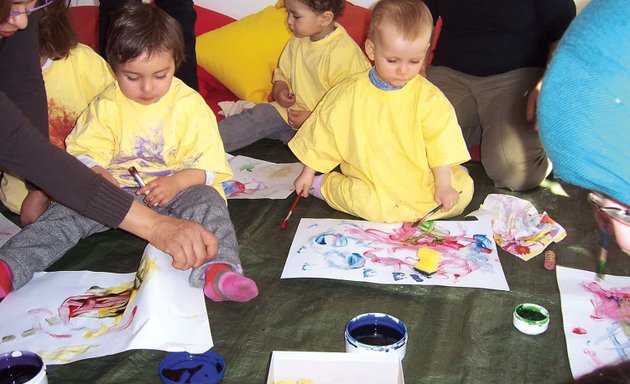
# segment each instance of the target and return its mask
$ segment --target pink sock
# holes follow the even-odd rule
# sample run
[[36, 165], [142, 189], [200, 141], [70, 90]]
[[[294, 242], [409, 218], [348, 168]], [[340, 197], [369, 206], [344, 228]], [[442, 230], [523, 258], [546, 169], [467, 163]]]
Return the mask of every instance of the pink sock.
[[251, 279], [237, 273], [232, 270], [228, 265], [219, 263], [208, 266], [205, 273], [205, 281], [204, 294], [213, 301], [227, 301], [246, 302], [252, 299], [258, 295], [258, 289], [255, 282]]
[[11, 277], [12, 275], [9, 266], [4, 261], [0, 260], [0, 299], [3, 299], [10, 292], [11, 288]]
[[324, 178], [324, 174], [320, 174], [320, 175], [315, 176], [313, 182], [309, 191], [309, 194], [319, 199], [324, 200], [323, 196], [321, 192], [321, 186]]

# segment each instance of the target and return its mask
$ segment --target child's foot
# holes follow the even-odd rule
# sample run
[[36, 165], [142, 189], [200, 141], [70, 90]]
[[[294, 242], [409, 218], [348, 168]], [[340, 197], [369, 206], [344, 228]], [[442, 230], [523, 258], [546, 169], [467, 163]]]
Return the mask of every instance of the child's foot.
[[0, 299], [3, 299], [10, 292], [11, 288], [11, 272], [9, 267], [5, 262], [0, 260]]
[[209, 265], [205, 273], [205, 281], [204, 294], [213, 301], [227, 301], [246, 302], [252, 299], [258, 295], [258, 289], [255, 282], [251, 279], [237, 273], [232, 270], [228, 265], [219, 263]]

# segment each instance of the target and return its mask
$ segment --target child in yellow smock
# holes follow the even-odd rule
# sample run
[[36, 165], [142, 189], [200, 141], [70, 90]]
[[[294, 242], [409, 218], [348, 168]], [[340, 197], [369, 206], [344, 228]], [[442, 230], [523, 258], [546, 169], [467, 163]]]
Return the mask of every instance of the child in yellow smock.
[[[249, 301], [258, 295], [258, 288], [253, 280], [243, 275], [235, 232], [231, 222], [221, 182], [229, 180], [232, 176], [218, 131], [215, 116], [200, 95], [173, 75], [184, 57], [184, 46], [181, 28], [177, 22], [160, 9], [147, 4], [129, 3], [113, 14], [108, 36], [107, 57], [117, 79], [91, 102], [77, 121], [76, 126], [66, 140], [67, 151], [95, 172], [160, 213], [199, 223], [215, 235], [218, 245], [216, 257], [191, 269], [189, 285], [202, 288], [206, 296], [215, 301]], [[0, 250], [0, 265], [8, 267], [12, 288], [17, 289], [29, 281], [34, 273], [43, 270], [59, 259], [81, 239], [95, 233], [105, 231], [107, 227], [60, 204], [54, 202], [38, 219], [9, 240]], [[127, 170], [133, 165], [147, 184], [135, 179]], [[115, 204], [112, 200], [101, 204]]]
[[340, 24], [334, 22], [343, 12], [346, 0], [285, 0], [284, 4], [288, 14], [287, 23], [294, 35], [286, 44], [273, 75], [272, 95], [275, 102], [259, 104], [252, 108], [222, 120], [218, 125], [225, 148], [228, 152], [244, 147], [264, 138], [276, 139], [286, 143], [291, 139], [328, 90], [350, 75], [366, 70], [370, 67], [369, 62], [359, 47]]
[[[453, 107], [439, 90], [419, 74], [429, 47], [433, 24], [430, 12], [422, 2], [414, 0], [381, 0], [374, 6], [365, 52], [375, 64], [374, 68], [349, 78], [328, 92], [313, 113], [289, 143], [289, 147], [305, 166], [295, 182], [296, 192], [305, 197], [311, 194], [324, 199], [331, 207], [371, 221], [386, 222], [412, 221], [428, 212], [439, 204], [443, 204], [443, 208], [431, 218], [438, 219], [460, 214], [472, 199], [473, 181], [461, 164], [470, 159]], [[342, 173], [333, 171], [339, 165]]]
[[[39, 22], [40, 58], [48, 103], [48, 118], [49, 136], [51, 143], [65, 150], [65, 139], [74, 126], [77, 119], [93, 98], [104, 90], [114, 79], [108, 64], [88, 46], [80, 44], [70, 22], [65, 0], [55, 0], [43, 10]], [[0, 200], [7, 208], [16, 213], [21, 213], [22, 204], [27, 195], [27, 189], [24, 182], [21, 178], [5, 172], [4, 177], [0, 183]], [[47, 196], [42, 191], [30, 191], [31, 197], [35, 194], [39, 195], [39, 201], [26, 208], [22, 216], [23, 224], [28, 224], [41, 214], [50, 202]]]

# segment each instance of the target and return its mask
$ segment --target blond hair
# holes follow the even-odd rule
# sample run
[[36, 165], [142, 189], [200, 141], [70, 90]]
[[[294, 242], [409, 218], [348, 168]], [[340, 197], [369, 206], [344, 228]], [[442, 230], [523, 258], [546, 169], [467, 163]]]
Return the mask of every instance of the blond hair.
[[400, 35], [406, 40], [413, 40], [418, 37], [421, 33], [427, 29], [431, 30], [433, 27], [433, 19], [430, 11], [423, 1], [419, 0], [380, 0], [375, 5], [372, 12], [368, 35], [369, 39], [374, 40], [375, 36], [384, 25], [393, 26]]

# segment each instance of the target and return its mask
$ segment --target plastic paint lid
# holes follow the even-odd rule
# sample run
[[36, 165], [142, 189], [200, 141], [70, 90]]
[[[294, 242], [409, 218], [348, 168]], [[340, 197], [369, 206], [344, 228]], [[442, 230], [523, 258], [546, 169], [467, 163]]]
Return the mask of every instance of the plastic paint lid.
[[222, 379], [225, 372], [225, 362], [222, 356], [213, 350], [209, 350], [201, 354], [194, 354], [186, 352], [176, 352], [168, 353], [158, 366], [158, 372], [162, 383], [167, 384], [181, 383], [202, 384], [218, 384]]
[[516, 306], [513, 313], [513, 325], [520, 331], [529, 335], [537, 335], [546, 331], [549, 325], [550, 317], [548, 310], [539, 305], [530, 303], [524, 303]]
[[46, 367], [41, 357], [33, 352], [25, 351], [12, 351], [6, 353], [0, 354], [0, 381], [21, 384], [47, 384]]

